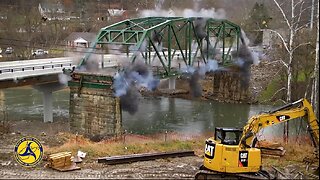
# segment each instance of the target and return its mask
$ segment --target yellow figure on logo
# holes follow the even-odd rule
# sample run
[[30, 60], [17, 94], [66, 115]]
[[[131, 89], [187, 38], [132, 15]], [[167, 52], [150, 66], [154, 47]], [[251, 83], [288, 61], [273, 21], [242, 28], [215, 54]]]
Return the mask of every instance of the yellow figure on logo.
[[20, 164], [24, 166], [34, 166], [39, 163], [42, 158], [43, 152], [43, 148], [39, 141], [37, 139], [33, 138], [21, 138], [17, 143], [14, 150], [15, 154], [16, 161]]

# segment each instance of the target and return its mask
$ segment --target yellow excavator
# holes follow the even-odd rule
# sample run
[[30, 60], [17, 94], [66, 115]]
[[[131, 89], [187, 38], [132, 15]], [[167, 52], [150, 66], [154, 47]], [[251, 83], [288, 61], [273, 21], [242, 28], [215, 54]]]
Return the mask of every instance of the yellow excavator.
[[263, 128], [298, 118], [304, 118], [308, 124], [308, 130], [310, 133], [313, 144], [315, 146], [317, 155], [319, 158], [319, 123], [309, 102], [305, 99], [301, 99], [299, 100], [276, 109], [272, 111], [262, 113], [251, 117], [243, 129], [229, 128], [215, 128], [215, 132], [214, 136], [207, 139], [205, 143], [205, 152], [203, 164], [200, 168], [200, 171], [195, 175], [195, 179], [230, 178], [232, 177], [250, 179], [269, 179], [270, 177], [268, 173], [262, 169], [261, 154], [261, 150], [255, 146], [257, 142], [257, 133]]

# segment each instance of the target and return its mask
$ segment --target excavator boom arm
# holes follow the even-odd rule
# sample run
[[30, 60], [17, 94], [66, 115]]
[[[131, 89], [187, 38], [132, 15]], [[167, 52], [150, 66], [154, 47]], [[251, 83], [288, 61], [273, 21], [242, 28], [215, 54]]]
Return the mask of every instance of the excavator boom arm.
[[260, 114], [252, 117], [244, 128], [243, 130], [243, 134], [241, 138], [240, 145], [243, 145], [245, 147], [252, 147], [252, 141], [256, 134], [263, 128], [270, 126], [288, 121], [293, 119], [305, 117], [308, 124], [313, 142], [317, 149], [319, 148], [319, 124], [313, 111], [312, 107], [309, 102], [305, 99], [301, 99], [294, 102], [286, 105], [275, 110], [265, 113]]

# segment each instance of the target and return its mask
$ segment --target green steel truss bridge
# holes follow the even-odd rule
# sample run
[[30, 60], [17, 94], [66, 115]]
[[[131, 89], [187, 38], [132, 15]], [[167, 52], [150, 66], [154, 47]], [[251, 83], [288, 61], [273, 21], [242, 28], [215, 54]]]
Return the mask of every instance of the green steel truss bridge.
[[[114, 45], [121, 45], [125, 48], [125, 52], [131, 62], [135, 61], [138, 55], [143, 58], [146, 64], [151, 64], [151, 60], [156, 56], [159, 60], [162, 66], [158, 74], [164, 77], [172, 76], [177, 74], [177, 69], [172, 66], [172, 62], [176, 60], [178, 55], [181, 62], [189, 66], [193, 66], [195, 62], [207, 63], [209, 59], [216, 59], [216, 55], [220, 53], [219, 65], [228, 66], [232, 60], [231, 52], [237, 53], [241, 39], [241, 30], [239, 26], [227, 20], [193, 17], [188, 18], [180, 17], [146, 17], [140, 18], [128, 19], [103, 28], [99, 32], [89, 51], [81, 61], [79, 66], [83, 65], [98, 44], [102, 47], [109, 44]], [[162, 48], [159, 47], [160, 43]]]

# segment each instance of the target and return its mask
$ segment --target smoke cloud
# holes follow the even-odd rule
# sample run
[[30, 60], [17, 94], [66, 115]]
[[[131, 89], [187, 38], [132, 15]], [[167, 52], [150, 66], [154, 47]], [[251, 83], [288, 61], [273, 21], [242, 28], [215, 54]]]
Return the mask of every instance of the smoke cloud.
[[59, 83], [64, 85], [68, 85], [68, 81], [72, 80], [71, 76], [69, 75], [67, 75], [62, 73], [58, 75], [59, 81]]
[[194, 21], [194, 25], [197, 38], [200, 39], [201, 42], [203, 39], [203, 38], [207, 37], [206, 27], [206, 23], [207, 19], [205, 18], [200, 18], [202, 17], [198, 18]]
[[213, 18], [222, 19], [226, 17], [226, 13], [223, 9], [219, 9], [217, 10], [214, 8], [209, 9], [199, 8], [200, 4], [201, 4], [201, 0], [193, 0], [193, 9], [185, 8], [187, 9], [180, 9], [178, 8], [165, 10], [161, 8], [163, 7], [164, 0], [157, 0], [155, 4], [155, 9], [151, 10], [142, 10], [139, 15], [141, 17], [202, 17]]
[[138, 109], [138, 100], [139, 94], [138, 90], [142, 88], [152, 91], [156, 89], [160, 81], [159, 79], [154, 77], [151, 70], [147, 66], [147, 65], [140, 61], [136, 61], [135, 63], [131, 65], [126, 67], [123, 71], [117, 73], [114, 77], [114, 81], [113, 85], [114, 89], [114, 93], [116, 97], [120, 97], [121, 106], [123, 110], [127, 111], [131, 114], [134, 114]]
[[249, 40], [246, 36], [244, 32], [242, 30], [241, 35], [241, 39], [242, 43], [239, 48], [238, 52], [236, 52], [232, 53], [233, 63], [236, 67], [238, 67], [241, 80], [241, 87], [246, 89], [247, 87], [248, 89], [251, 74], [250, 69], [250, 68], [252, 64], [256, 65], [259, 64], [259, 61], [257, 53], [254, 52], [249, 49], [247, 45], [249, 44]]
[[213, 18], [222, 19], [226, 17], [226, 14], [224, 10], [222, 9], [220, 9], [216, 10], [215, 8], [207, 9], [206, 9], [203, 8], [198, 11], [196, 11], [192, 9], [182, 9], [184, 10], [179, 9], [159, 10], [142, 10], [139, 15], [141, 17], [184, 17], [188, 18], [189, 17], [200, 17]]
[[215, 60], [209, 60], [206, 64], [197, 68], [191, 67], [193, 66], [188, 66], [187, 68], [182, 71], [184, 77], [188, 79], [190, 90], [193, 97], [200, 97], [202, 94], [202, 88], [200, 82], [201, 79], [204, 79], [206, 73], [211, 72], [213, 72], [219, 69], [218, 64], [219, 63]]
[[138, 102], [140, 94], [139, 95], [138, 90], [135, 86], [131, 85], [133, 86], [129, 86], [124, 95], [120, 96], [120, 101], [122, 110], [126, 111], [130, 114], [132, 115], [136, 113], [138, 109]]

